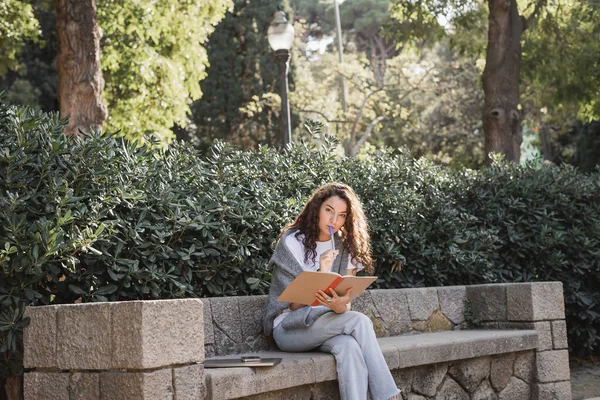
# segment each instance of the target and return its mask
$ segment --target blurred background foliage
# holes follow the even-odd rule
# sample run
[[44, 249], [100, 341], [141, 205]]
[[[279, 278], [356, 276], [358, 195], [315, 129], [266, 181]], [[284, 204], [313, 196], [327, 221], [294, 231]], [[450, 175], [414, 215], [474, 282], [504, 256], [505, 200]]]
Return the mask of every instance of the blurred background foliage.
[[[135, 140], [150, 135], [165, 145], [175, 138], [185, 140], [206, 151], [216, 138], [246, 149], [279, 142], [280, 106], [278, 71], [264, 33], [276, 9], [284, 10], [296, 26], [296, 41], [292, 50], [290, 80], [293, 138], [306, 137], [301, 125], [309, 118], [324, 122], [324, 131], [340, 139], [339, 151], [351, 156], [374, 152], [382, 146], [407, 146], [415, 156], [423, 156], [440, 165], [479, 167], [484, 163], [481, 106], [483, 99], [480, 78], [484, 67], [487, 38], [487, 2], [476, 0], [449, 1], [365, 0], [345, 0], [339, 4], [345, 64], [338, 63], [333, 0], [265, 0], [254, 2], [231, 0], [210, 0], [199, 5], [189, 1], [153, 2], [149, 1], [97, 0], [98, 21], [102, 30], [101, 57], [106, 87], [104, 94], [110, 113], [104, 128]], [[600, 120], [600, 2], [555, 0], [541, 3], [525, 0], [518, 2], [521, 15], [538, 17], [522, 37], [521, 103], [524, 137], [522, 162], [537, 157], [556, 164], [566, 162], [590, 171], [600, 159], [597, 147], [576, 145], [599, 141], [594, 121]], [[6, 100], [46, 111], [58, 111], [56, 96], [57, 78], [54, 62], [57, 47], [53, 3], [47, 0], [0, 0], [1, 25], [0, 60], [0, 88], [6, 91]], [[347, 111], [341, 108], [338, 76], [346, 79]]]

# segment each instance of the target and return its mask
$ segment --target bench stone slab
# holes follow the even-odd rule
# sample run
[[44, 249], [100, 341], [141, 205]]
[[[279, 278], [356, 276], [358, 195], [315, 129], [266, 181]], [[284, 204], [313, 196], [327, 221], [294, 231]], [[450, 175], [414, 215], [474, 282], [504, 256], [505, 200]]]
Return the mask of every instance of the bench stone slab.
[[[459, 360], [534, 349], [537, 344], [537, 333], [533, 331], [452, 331], [394, 337], [388, 337], [377, 339], [390, 369], [399, 369], [427, 365]], [[215, 399], [232, 399], [260, 393], [275, 391], [293, 387], [337, 379], [334, 356], [324, 353], [311, 353], [259, 352], [260, 357], [281, 357], [283, 362], [272, 368], [227, 368], [205, 369], [208, 398]], [[229, 355], [221, 358], [237, 358], [241, 355]], [[447, 371], [436, 374], [443, 378]], [[422, 389], [428, 393], [433, 390]]]

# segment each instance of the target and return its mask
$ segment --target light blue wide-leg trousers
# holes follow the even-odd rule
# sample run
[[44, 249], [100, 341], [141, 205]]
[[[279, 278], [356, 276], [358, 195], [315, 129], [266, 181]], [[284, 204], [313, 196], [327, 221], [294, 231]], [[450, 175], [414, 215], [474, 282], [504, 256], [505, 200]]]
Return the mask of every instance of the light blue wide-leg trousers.
[[378, 344], [371, 320], [362, 313], [353, 311], [348, 311], [341, 314], [330, 312], [318, 318], [310, 327], [299, 329], [285, 330], [280, 323], [273, 331], [273, 336], [278, 346], [282, 351], [295, 352], [309, 351], [317, 348], [321, 351], [333, 354], [336, 360], [336, 364], [341, 400], [365, 400], [369, 389], [373, 400], [386, 400], [396, 395], [400, 392], [395, 383]]

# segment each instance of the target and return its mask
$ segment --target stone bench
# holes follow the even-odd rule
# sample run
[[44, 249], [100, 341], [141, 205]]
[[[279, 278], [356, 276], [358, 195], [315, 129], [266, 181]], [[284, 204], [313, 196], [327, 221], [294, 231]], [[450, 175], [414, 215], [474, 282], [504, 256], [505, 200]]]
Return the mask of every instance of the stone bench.
[[[233, 398], [264, 399], [308, 398], [319, 399], [338, 399], [334, 356], [322, 353], [282, 353], [261, 333], [260, 322], [265, 296], [239, 297], [67, 305], [27, 308], [32, 323], [25, 329], [25, 365], [24, 390], [26, 399], [228, 399]], [[353, 309], [365, 313], [373, 322], [382, 351], [398, 385], [411, 400], [434, 399], [571, 399], [562, 284], [546, 282], [367, 291], [353, 302]], [[204, 369], [200, 363], [207, 357], [234, 357], [255, 354], [282, 357], [282, 363], [272, 368], [250, 368]], [[474, 322], [479, 322], [477, 329], [470, 329]]]

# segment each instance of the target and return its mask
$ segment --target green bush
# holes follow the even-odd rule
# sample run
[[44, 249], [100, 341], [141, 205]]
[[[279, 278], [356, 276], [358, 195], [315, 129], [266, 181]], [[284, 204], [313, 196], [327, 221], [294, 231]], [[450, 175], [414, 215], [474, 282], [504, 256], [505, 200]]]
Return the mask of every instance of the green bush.
[[600, 293], [600, 174], [582, 174], [569, 167], [524, 167], [498, 162], [480, 171], [442, 169], [422, 160], [415, 160], [403, 151], [387, 152], [360, 160], [336, 157], [333, 142], [321, 145], [297, 144], [282, 153], [266, 147], [246, 153], [218, 141], [207, 157], [200, 156], [188, 145], [177, 143], [164, 150], [153, 150], [144, 145], [94, 133], [68, 138], [61, 134], [65, 123], [56, 116], [0, 105], [0, 349], [6, 363], [0, 363], [0, 376], [22, 373], [23, 305], [166, 298], [263, 294], [268, 291], [270, 275], [266, 267], [280, 229], [296, 215], [313, 188], [327, 181], [342, 181], [352, 185], [362, 199], [369, 218], [378, 278], [376, 285], [382, 288], [547, 280], [558, 280], [564, 283], [570, 345], [577, 354], [598, 354]]

